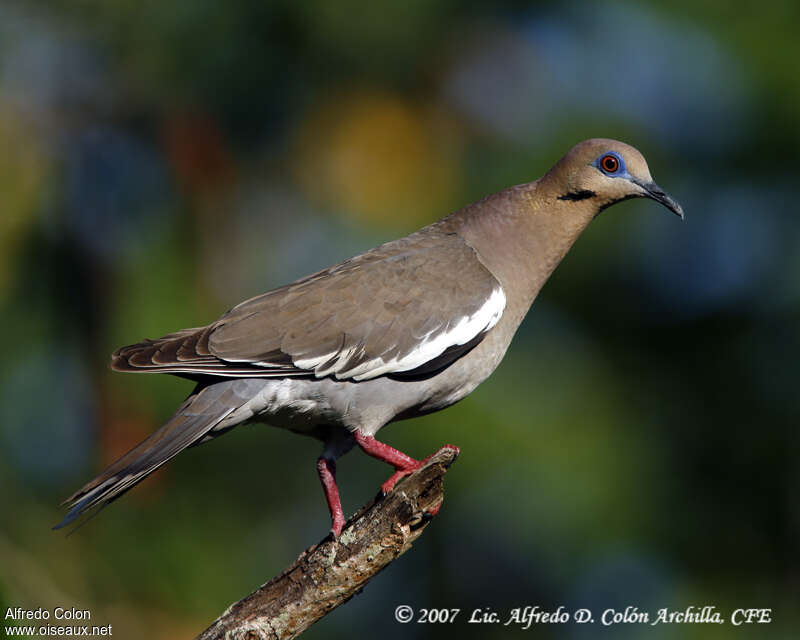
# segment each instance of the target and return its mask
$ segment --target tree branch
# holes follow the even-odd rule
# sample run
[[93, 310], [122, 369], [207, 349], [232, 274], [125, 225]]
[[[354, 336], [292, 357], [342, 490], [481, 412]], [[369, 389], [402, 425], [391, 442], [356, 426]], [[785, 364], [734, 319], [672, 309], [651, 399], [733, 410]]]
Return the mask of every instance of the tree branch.
[[349, 520], [338, 540], [328, 537], [304, 551], [291, 566], [257, 590], [231, 606], [195, 640], [285, 640], [296, 637], [315, 622], [359, 592], [375, 575], [410, 548], [441, 505], [443, 498], [443, 476], [457, 455], [453, 449], [443, 448], [432, 456], [423, 467], [403, 480], [386, 497], [376, 497]]

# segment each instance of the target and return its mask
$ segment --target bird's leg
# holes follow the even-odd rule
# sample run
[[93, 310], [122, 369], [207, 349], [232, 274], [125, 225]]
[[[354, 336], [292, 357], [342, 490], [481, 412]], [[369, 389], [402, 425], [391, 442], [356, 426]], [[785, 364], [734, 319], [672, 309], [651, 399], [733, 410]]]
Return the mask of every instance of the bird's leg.
[[[381, 485], [381, 490], [384, 495], [389, 493], [400, 479], [409, 475], [423, 466], [435, 453], [422, 460], [417, 460], [390, 446], [377, 440], [372, 436], [366, 436], [355, 430], [353, 434], [356, 442], [365, 453], [394, 467], [396, 472]], [[458, 447], [448, 444], [441, 448], [455, 450], [456, 454], [460, 453]]]
[[339, 536], [345, 523], [345, 519], [342, 508], [335, 477], [336, 471], [336, 464], [334, 459], [327, 457], [324, 454], [317, 459], [317, 469], [330, 512], [332, 525], [331, 530], [335, 538]]
[[331, 428], [325, 435], [324, 439], [325, 447], [317, 462], [317, 469], [329, 509], [331, 518], [331, 531], [336, 539], [340, 535], [345, 523], [345, 519], [336, 482], [336, 460], [350, 450], [355, 444], [352, 434], [344, 428], [336, 429]]

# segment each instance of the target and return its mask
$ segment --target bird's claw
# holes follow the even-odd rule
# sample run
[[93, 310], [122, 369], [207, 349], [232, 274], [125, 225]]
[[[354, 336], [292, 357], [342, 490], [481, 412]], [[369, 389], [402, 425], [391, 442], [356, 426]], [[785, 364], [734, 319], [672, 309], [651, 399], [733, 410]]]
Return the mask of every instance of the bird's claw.
[[381, 492], [383, 496], [387, 495], [392, 490], [399, 480], [407, 476], [412, 474], [424, 466], [428, 461], [439, 453], [444, 450], [449, 450], [454, 451], [456, 458], [460, 454], [460, 450], [456, 445], [446, 444], [439, 449], [422, 460], [417, 461], [412, 465], [396, 469], [395, 473], [381, 485]]

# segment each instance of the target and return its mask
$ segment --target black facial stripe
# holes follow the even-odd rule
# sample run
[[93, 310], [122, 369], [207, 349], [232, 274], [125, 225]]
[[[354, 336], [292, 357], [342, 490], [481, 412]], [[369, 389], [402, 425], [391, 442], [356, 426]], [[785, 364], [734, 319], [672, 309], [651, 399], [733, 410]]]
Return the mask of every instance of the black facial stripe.
[[565, 194], [558, 197], [559, 200], [570, 201], [578, 201], [594, 197], [596, 196], [596, 193], [590, 190], [579, 190], [581, 191], [570, 192]]

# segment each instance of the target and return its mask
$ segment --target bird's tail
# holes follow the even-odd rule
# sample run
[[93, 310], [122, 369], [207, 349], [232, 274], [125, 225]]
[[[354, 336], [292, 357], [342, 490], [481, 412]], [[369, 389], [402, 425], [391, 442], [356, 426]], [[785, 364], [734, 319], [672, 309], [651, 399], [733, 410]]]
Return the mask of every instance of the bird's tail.
[[[59, 529], [71, 523], [94, 507], [104, 506], [117, 498], [186, 448], [216, 434], [211, 432], [218, 429], [225, 419], [245, 404], [252, 395], [246, 380], [220, 382], [212, 385], [196, 388], [167, 423], [63, 502], [70, 508], [64, 519], [53, 529]], [[249, 415], [229, 425], [222, 425], [226, 429], [246, 419]]]

